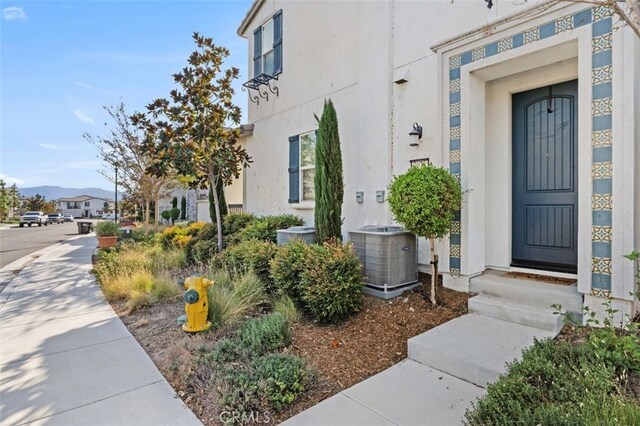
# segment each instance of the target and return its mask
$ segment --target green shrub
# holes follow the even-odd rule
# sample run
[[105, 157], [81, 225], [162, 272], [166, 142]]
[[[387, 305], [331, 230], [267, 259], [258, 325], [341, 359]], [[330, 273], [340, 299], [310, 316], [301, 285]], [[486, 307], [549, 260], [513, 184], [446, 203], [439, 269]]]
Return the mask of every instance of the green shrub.
[[118, 235], [119, 231], [119, 227], [117, 223], [109, 221], [100, 221], [96, 226], [96, 234], [98, 237], [109, 236], [114, 236]]
[[596, 329], [591, 332], [588, 341], [591, 346], [595, 356], [607, 365], [619, 372], [628, 371], [640, 372], [640, 337], [634, 333], [606, 327], [600, 329]]
[[523, 353], [522, 361], [511, 364], [508, 373], [487, 388], [487, 394], [473, 405], [473, 409], [467, 411], [465, 417], [467, 425], [502, 425], [521, 424], [544, 425], [611, 424], [637, 424], [640, 420], [640, 404], [624, 398], [618, 384], [615, 369], [602, 363], [588, 344], [576, 346], [568, 343], [546, 340], [537, 342]]
[[304, 362], [299, 358], [292, 356], [276, 354], [269, 354], [256, 360], [254, 366], [255, 375], [259, 381], [258, 387], [260, 394], [267, 398], [271, 406], [278, 411], [294, 402], [297, 397], [305, 390], [307, 378], [307, 371]]
[[283, 295], [274, 302], [273, 311], [282, 314], [287, 320], [290, 324], [296, 323], [300, 321], [300, 314], [292, 298], [287, 295]]
[[270, 263], [277, 252], [277, 247], [274, 243], [256, 240], [248, 240], [226, 249], [222, 254], [220, 259], [223, 266], [228, 270], [237, 273], [244, 273], [253, 270], [256, 274], [265, 284], [267, 291], [273, 292], [272, 280], [270, 273]]
[[302, 305], [315, 321], [322, 323], [336, 323], [342, 321], [352, 314], [360, 310], [363, 302], [362, 292], [364, 285], [364, 278], [360, 262], [351, 244], [343, 245], [339, 242], [330, 242], [320, 246], [314, 246], [312, 255], [308, 257], [305, 269], [302, 275], [301, 287], [302, 291]]
[[236, 323], [245, 316], [262, 304], [266, 302], [267, 298], [265, 294], [264, 285], [258, 277], [252, 272], [249, 272], [235, 279], [229, 285], [226, 281], [217, 282], [207, 288], [209, 305], [208, 318], [215, 328], [219, 328]]
[[238, 242], [238, 234], [249, 225], [257, 220], [257, 217], [250, 213], [243, 213], [231, 213], [226, 215], [223, 219], [223, 233], [227, 245], [232, 245]]
[[282, 349], [291, 343], [291, 331], [288, 323], [285, 317], [279, 313], [274, 313], [267, 316], [248, 320], [238, 331], [237, 337], [244, 350], [255, 357]]
[[192, 238], [187, 242], [185, 249], [186, 258], [188, 263], [191, 264], [197, 263], [204, 264], [208, 263], [213, 256], [217, 253], [217, 229], [215, 224], [211, 223], [204, 224], [200, 221], [198, 225], [190, 225]]
[[136, 228], [132, 230], [131, 239], [137, 243], [141, 243], [152, 244], [155, 239], [155, 233], [153, 230], [149, 230], [146, 234], [144, 228]]
[[303, 220], [299, 217], [287, 214], [285, 215], [269, 216], [265, 216], [249, 224], [240, 232], [238, 237], [239, 241], [245, 241], [253, 239], [264, 241], [277, 242], [277, 230], [284, 229], [294, 226], [300, 226], [304, 224]]
[[294, 239], [285, 245], [280, 247], [270, 264], [270, 272], [274, 288], [299, 302], [302, 298], [302, 293], [301, 285], [302, 275], [307, 265], [308, 259], [315, 250], [305, 243], [300, 239]]
[[[258, 392], [258, 385], [252, 372], [242, 365], [232, 364], [226, 364], [217, 368], [218, 371], [216, 381], [220, 397], [220, 404], [224, 411], [228, 413], [237, 413], [245, 416], [250, 413], [255, 409], [260, 407], [260, 398]], [[228, 420], [224, 424], [244, 424], [249, 423], [230, 415]]]

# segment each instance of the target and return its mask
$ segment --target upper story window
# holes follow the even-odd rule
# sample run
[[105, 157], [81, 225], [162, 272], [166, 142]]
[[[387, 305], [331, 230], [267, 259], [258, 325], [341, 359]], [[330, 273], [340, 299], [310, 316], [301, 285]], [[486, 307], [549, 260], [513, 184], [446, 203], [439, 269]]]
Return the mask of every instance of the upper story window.
[[253, 78], [263, 73], [272, 76], [282, 73], [282, 11], [278, 10], [269, 20], [259, 27], [254, 30], [253, 76]]
[[85, 207], [90, 207], [91, 203], [90, 205], [90, 201], [85, 201], [84, 204]]

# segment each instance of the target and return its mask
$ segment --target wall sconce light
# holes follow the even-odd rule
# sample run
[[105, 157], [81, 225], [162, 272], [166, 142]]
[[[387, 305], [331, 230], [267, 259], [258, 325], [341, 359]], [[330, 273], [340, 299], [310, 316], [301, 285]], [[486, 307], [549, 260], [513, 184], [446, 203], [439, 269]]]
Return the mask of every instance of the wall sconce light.
[[410, 146], [415, 146], [419, 145], [419, 141], [421, 140], [423, 131], [422, 126], [420, 126], [416, 121], [413, 125], [413, 128], [409, 135], [411, 138], [410, 142]]

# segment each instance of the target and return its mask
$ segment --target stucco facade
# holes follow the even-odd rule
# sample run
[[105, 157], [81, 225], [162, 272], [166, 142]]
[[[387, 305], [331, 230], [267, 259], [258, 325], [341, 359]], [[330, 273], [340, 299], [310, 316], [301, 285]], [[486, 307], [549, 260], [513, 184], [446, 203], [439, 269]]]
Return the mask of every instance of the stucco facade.
[[[608, 9], [582, 4], [556, 2], [521, 5], [503, 1], [489, 10], [482, 1], [431, 2], [394, 1], [384, 2], [305, 2], [256, 0], [237, 32], [248, 40], [251, 65], [256, 55], [253, 32], [281, 10], [282, 36], [282, 71], [274, 82], [278, 92], [249, 105], [249, 122], [255, 125], [253, 135], [246, 137], [246, 148], [254, 162], [245, 173], [244, 209], [259, 214], [291, 213], [301, 215], [309, 225], [313, 223], [313, 202], [290, 202], [290, 138], [316, 130], [314, 113], [320, 115], [324, 99], [331, 98], [337, 110], [342, 145], [345, 189], [343, 232], [369, 224], [387, 224], [393, 221], [386, 201], [378, 202], [376, 191], [385, 191], [393, 176], [406, 171], [412, 161], [428, 158], [431, 163], [447, 168], [460, 179], [464, 195], [460, 214], [449, 237], [439, 245], [446, 286], [466, 289], [470, 278], [488, 269], [513, 270], [512, 263], [512, 94], [577, 79], [577, 233], [577, 268], [578, 290], [585, 295], [585, 303], [598, 308], [603, 295], [612, 295], [623, 312], [632, 312], [633, 264], [621, 257], [640, 245], [640, 174], [637, 169], [640, 156], [635, 143], [640, 136], [640, 42], [632, 31], [620, 24]], [[415, 121], [423, 127], [423, 137], [417, 146], [412, 146], [409, 134]], [[419, 261], [428, 264], [428, 246], [421, 240]], [[362, 203], [356, 202], [356, 192], [364, 192]]]

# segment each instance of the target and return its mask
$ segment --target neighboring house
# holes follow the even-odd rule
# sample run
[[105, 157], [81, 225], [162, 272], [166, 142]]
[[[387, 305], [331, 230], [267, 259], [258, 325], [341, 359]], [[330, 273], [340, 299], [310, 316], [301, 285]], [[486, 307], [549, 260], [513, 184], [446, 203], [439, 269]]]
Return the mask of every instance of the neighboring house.
[[74, 197], [58, 199], [56, 203], [58, 212], [59, 210], [64, 214], [70, 214], [74, 216], [74, 218], [93, 217], [97, 217], [102, 216], [105, 212], [105, 203], [108, 203], [108, 211], [113, 211], [115, 206], [114, 200], [95, 197], [87, 195], [82, 195]]
[[[640, 244], [640, 152], [636, 142], [640, 136], [640, 40], [606, 8], [568, 1], [518, 5], [505, 1], [488, 10], [484, 1], [428, 2], [308, 2], [255, 0], [237, 31], [249, 43], [250, 80], [245, 83], [250, 99], [248, 116], [255, 129], [243, 142], [254, 163], [244, 174], [244, 210], [259, 214], [294, 213], [313, 224], [314, 192], [313, 185], [316, 114], [321, 115], [324, 99], [332, 98], [338, 115], [343, 156], [345, 194], [343, 232], [371, 224], [389, 224], [393, 219], [383, 195], [394, 175], [402, 173], [414, 162], [429, 162], [449, 169], [460, 180], [464, 194], [461, 212], [449, 237], [440, 246], [440, 264], [447, 287], [468, 288], [470, 279], [488, 269], [531, 271], [577, 278], [577, 287], [586, 304], [598, 309], [603, 295], [612, 295], [615, 308], [630, 314], [636, 308], [629, 294], [634, 288], [633, 264], [622, 257]], [[428, 247], [421, 240], [419, 261], [428, 264]], [[409, 135], [416, 123], [422, 130], [422, 139]]]

